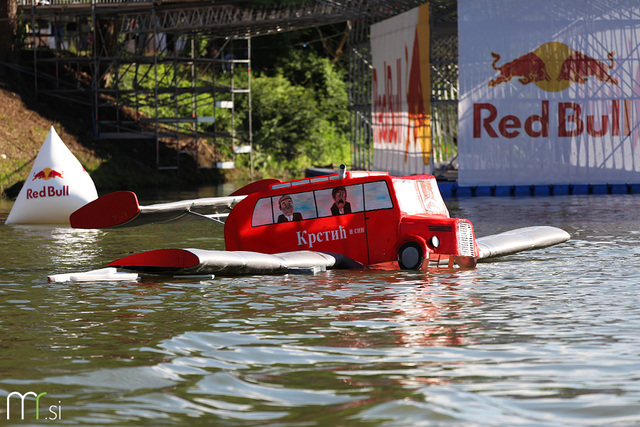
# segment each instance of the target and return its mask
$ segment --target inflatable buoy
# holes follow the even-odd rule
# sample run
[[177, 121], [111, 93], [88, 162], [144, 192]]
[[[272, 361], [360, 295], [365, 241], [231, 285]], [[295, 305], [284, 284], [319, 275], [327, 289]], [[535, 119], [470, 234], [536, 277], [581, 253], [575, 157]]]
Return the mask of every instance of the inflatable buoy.
[[91, 178], [84, 168], [59, 137], [52, 126], [34, 162], [33, 166], [6, 220], [4, 224], [70, 224], [69, 216], [74, 211], [97, 198], [97, 191]]

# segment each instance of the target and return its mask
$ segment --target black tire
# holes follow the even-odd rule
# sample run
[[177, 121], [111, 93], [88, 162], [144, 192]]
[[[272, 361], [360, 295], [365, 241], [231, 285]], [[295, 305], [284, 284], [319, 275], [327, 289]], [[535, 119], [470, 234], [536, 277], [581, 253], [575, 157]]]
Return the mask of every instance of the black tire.
[[398, 255], [397, 257], [400, 268], [404, 270], [416, 270], [420, 269], [424, 261], [424, 256], [423, 251], [421, 247], [418, 243], [413, 242], [409, 242], [402, 245], [398, 251]]

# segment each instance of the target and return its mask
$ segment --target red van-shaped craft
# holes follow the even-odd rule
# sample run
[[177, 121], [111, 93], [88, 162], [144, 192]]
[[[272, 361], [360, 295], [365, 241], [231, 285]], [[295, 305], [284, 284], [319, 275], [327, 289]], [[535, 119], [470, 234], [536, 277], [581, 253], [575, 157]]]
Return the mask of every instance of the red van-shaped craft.
[[478, 253], [472, 224], [466, 219], [450, 218], [434, 177], [428, 174], [396, 178], [384, 172], [361, 172], [357, 171], [271, 184], [269, 190], [250, 194], [233, 208], [225, 223], [225, 235], [226, 249], [230, 251], [252, 251], [272, 254], [289, 251], [308, 250], [341, 254], [365, 265], [369, 265], [397, 261], [402, 269], [420, 269], [425, 260], [455, 262], [462, 267], [474, 267]]

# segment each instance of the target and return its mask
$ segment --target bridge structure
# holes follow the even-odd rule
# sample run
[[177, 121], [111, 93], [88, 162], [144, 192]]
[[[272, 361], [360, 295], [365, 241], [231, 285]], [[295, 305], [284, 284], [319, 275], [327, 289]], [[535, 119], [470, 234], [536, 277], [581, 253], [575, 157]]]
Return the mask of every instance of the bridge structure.
[[[351, 113], [352, 167], [367, 169], [371, 164], [372, 141], [371, 120], [371, 53], [368, 39], [370, 25], [425, 3], [415, 0], [337, 0], [293, 2], [283, 6], [275, 2], [195, 0], [124, 1], [118, 0], [18, 0], [19, 18], [22, 22], [24, 50], [33, 53], [32, 67], [21, 70], [32, 75], [37, 95], [76, 101], [90, 110], [95, 138], [134, 144], [143, 140], [155, 142], [156, 165], [160, 169], [179, 169], [182, 155], [189, 155], [202, 168], [231, 168], [236, 155], [253, 155], [251, 115], [251, 41], [253, 37], [347, 22], [349, 50], [349, 101]], [[450, 116], [456, 108], [457, 51], [456, 4], [454, 0], [432, 0], [432, 56], [434, 132], [441, 132], [440, 139], [453, 141], [457, 119]], [[199, 158], [220, 158], [212, 164], [204, 164]], [[213, 151], [213, 156], [202, 156], [203, 150]]]

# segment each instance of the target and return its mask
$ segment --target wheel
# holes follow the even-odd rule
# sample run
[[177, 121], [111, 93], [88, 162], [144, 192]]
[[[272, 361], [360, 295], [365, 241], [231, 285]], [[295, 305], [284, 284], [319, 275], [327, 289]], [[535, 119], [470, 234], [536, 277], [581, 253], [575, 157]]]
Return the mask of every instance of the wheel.
[[423, 251], [420, 245], [414, 242], [408, 242], [401, 246], [398, 252], [398, 262], [401, 269], [408, 270], [418, 270], [422, 266], [424, 259]]

